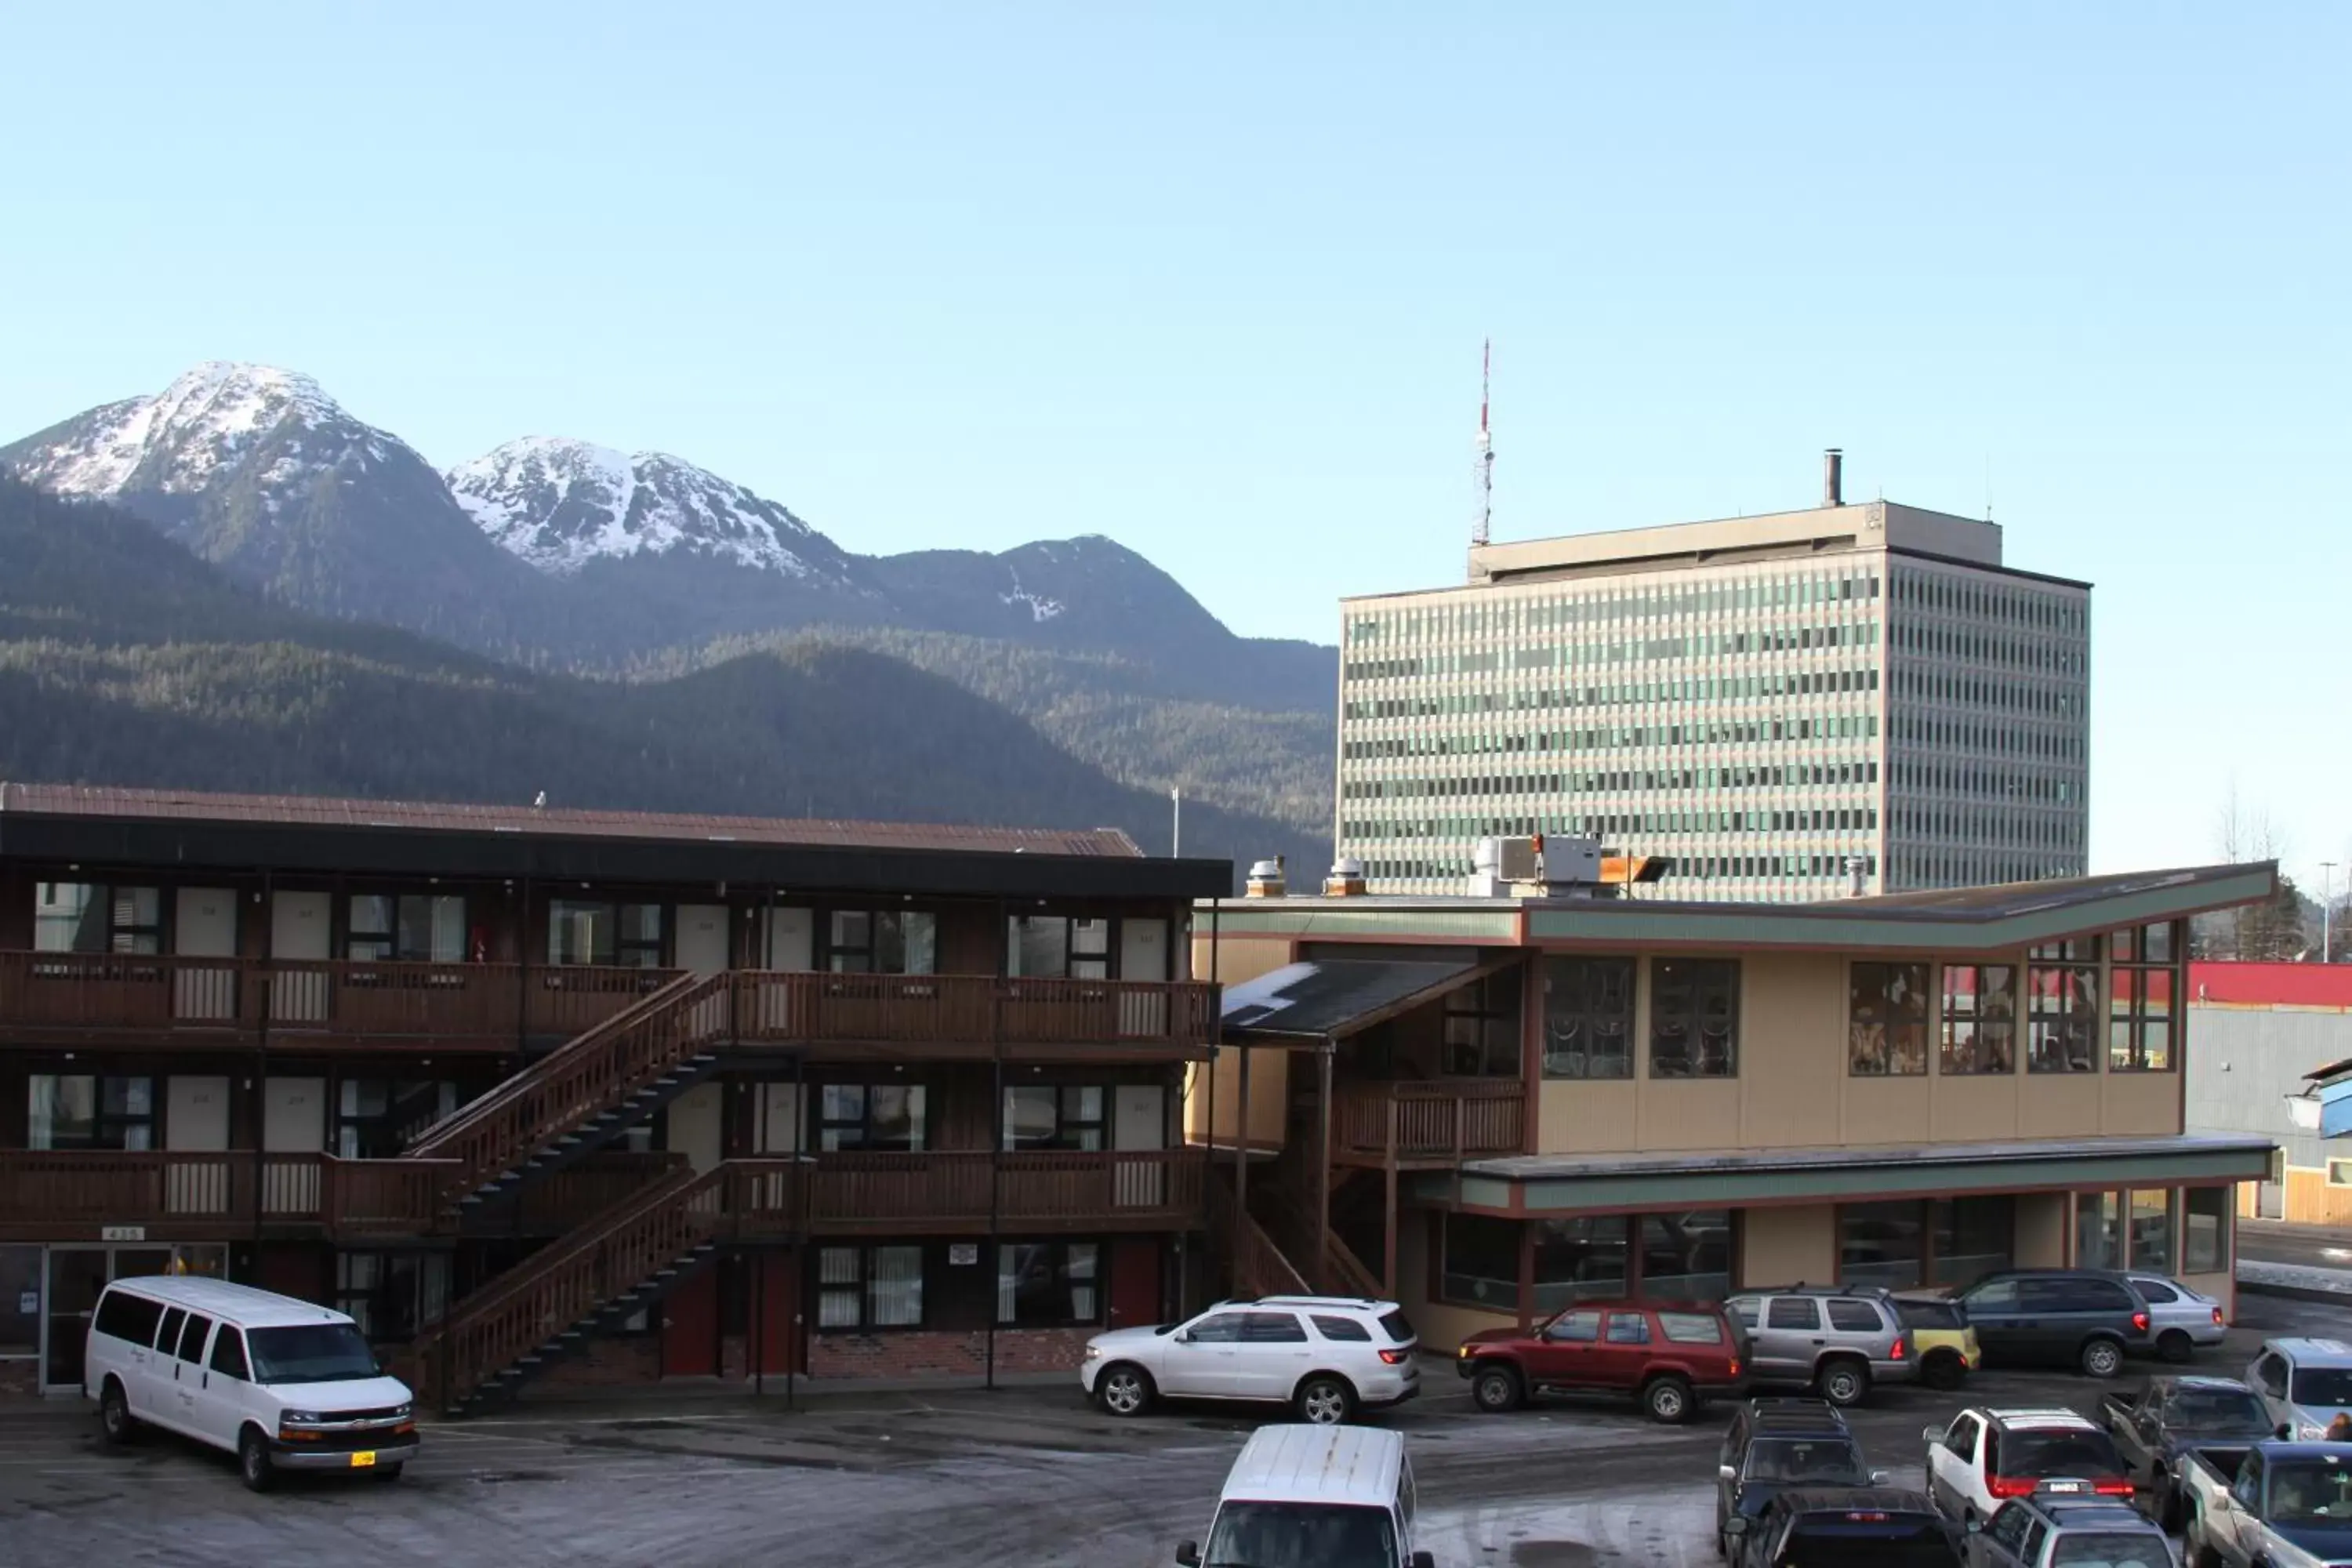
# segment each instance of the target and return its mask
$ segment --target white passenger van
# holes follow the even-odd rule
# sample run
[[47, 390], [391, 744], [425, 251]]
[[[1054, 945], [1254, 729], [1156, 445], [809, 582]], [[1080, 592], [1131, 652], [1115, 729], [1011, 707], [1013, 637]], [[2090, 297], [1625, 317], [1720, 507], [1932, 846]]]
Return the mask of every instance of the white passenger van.
[[84, 1394], [99, 1401], [104, 1435], [110, 1443], [129, 1443], [143, 1424], [166, 1428], [236, 1454], [246, 1486], [266, 1490], [278, 1468], [361, 1471], [393, 1480], [419, 1448], [410, 1389], [382, 1372], [373, 1351], [349, 1317], [309, 1302], [236, 1284], [193, 1277], [147, 1277], [116, 1279], [100, 1299], [88, 1336]]
[[1250, 1437], [1226, 1479], [1205, 1551], [1189, 1540], [1179, 1546], [1175, 1561], [1191, 1568], [1230, 1563], [1256, 1568], [1434, 1568], [1431, 1552], [1413, 1550], [1414, 1485], [1402, 1436], [1388, 1429], [1318, 1425], [1277, 1425], [1262, 1427]]

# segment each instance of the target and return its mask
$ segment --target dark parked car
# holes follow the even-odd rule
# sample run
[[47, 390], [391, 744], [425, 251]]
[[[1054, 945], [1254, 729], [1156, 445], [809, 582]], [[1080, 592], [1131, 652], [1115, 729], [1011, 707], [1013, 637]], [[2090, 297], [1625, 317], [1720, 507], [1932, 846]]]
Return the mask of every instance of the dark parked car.
[[2122, 1276], [2095, 1269], [2012, 1270], [1986, 1276], [1955, 1296], [1980, 1343], [1987, 1363], [1996, 1365], [2072, 1365], [2096, 1378], [2116, 1376], [2127, 1355], [2153, 1353], [2148, 1306]]
[[2212, 1444], [2240, 1447], [2273, 1436], [2273, 1422], [2263, 1401], [2245, 1384], [2228, 1378], [2198, 1376], [2153, 1376], [2139, 1389], [2111, 1393], [2102, 1399], [2101, 1414], [2150, 1513], [2169, 1531], [2179, 1531], [2186, 1523], [2186, 1499], [2182, 1485], [2187, 1455]]
[[1925, 1494], [1912, 1490], [1873, 1489], [1800, 1489], [1780, 1493], [1757, 1521], [1734, 1520], [1730, 1529], [1738, 1552], [1732, 1561], [1741, 1568], [1961, 1568], [1958, 1531], [1937, 1511]]
[[1744, 1345], [1740, 1331], [1720, 1305], [1713, 1303], [1625, 1300], [1577, 1304], [1527, 1334], [1514, 1330], [1484, 1331], [1460, 1344], [1456, 1372], [1470, 1382], [1474, 1401], [1485, 1412], [1507, 1412], [1536, 1394], [1593, 1393], [1635, 1398], [1656, 1421], [1676, 1423], [1689, 1419], [1703, 1396], [1737, 1394], [1745, 1384]]
[[1728, 1560], [1734, 1541], [1727, 1528], [1732, 1517], [1758, 1521], [1774, 1498], [1793, 1488], [1884, 1486], [1886, 1474], [1870, 1470], [1841, 1410], [1826, 1402], [1810, 1399], [1755, 1399], [1740, 1406], [1719, 1450], [1717, 1494], [1718, 1552]]

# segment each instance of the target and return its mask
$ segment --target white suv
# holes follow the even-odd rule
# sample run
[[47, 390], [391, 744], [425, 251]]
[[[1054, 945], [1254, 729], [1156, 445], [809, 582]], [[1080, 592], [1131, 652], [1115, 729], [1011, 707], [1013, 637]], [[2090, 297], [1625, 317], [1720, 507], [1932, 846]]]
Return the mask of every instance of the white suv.
[[1300, 1420], [1327, 1426], [1345, 1422], [1360, 1409], [1401, 1404], [1419, 1394], [1418, 1339], [1399, 1306], [1363, 1299], [1295, 1295], [1222, 1302], [1183, 1323], [1110, 1331], [1089, 1340], [1079, 1373], [1082, 1387], [1109, 1413], [1125, 1417], [1142, 1414], [1158, 1396], [1241, 1400], [1291, 1405]]

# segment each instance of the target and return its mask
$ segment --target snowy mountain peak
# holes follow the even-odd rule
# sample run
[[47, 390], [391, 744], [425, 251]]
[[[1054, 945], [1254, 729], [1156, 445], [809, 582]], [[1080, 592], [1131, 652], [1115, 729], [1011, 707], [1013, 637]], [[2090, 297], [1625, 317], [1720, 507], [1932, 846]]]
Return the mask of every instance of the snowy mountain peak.
[[513, 441], [450, 470], [445, 477], [458, 502], [491, 540], [543, 572], [565, 576], [595, 561], [677, 552], [719, 557], [796, 578], [837, 578], [843, 574], [839, 550], [782, 506], [680, 458], [656, 452], [627, 453], [574, 439], [541, 437]]
[[310, 430], [332, 421], [352, 422], [310, 376], [275, 367], [228, 362], [207, 362], [181, 375], [160, 394], [104, 405], [61, 430], [60, 438], [18, 457], [15, 466], [27, 479], [61, 492], [114, 497], [133, 485], [171, 493], [198, 492], [259, 439], [292, 421]]

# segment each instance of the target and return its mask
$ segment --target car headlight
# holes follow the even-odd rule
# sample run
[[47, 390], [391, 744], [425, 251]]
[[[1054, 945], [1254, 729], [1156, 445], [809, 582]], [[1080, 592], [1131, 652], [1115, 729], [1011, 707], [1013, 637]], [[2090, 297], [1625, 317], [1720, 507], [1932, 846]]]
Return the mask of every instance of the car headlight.
[[2306, 1441], [2317, 1441], [2326, 1439], [2326, 1428], [2314, 1424], [2305, 1424], [2298, 1427], [2298, 1438]]
[[289, 1424], [317, 1424], [326, 1418], [318, 1412], [289, 1410], [282, 1414], [280, 1422]]
[[1099, 1346], [1089, 1342], [1085, 1351], [1085, 1358], [1088, 1360], [1099, 1359], [1103, 1353]]
[[405, 1420], [413, 1417], [413, 1403], [404, 1403], [394, 1409], [391, 1414], [392, 1418], [397, 1420]]

